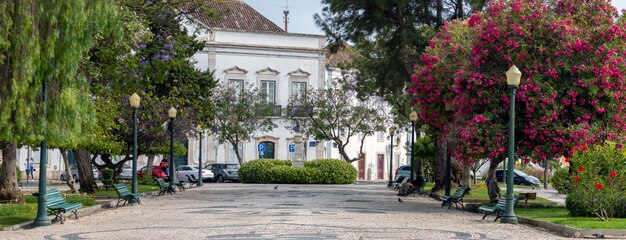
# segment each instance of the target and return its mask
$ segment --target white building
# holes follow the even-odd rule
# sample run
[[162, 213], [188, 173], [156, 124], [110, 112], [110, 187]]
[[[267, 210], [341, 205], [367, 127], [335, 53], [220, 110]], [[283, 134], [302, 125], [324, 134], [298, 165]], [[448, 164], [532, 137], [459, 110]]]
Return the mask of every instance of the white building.
[[[268, 96], [268, 100], [276, 103], [276, 110], [273, 117], [278, 127], [270, 132], [255, 132], [253, 140], [243, 143], [239, 148], [245, 162], [259, 158], [258, 144], [264, 143], [267, 147], [264, 158], [291, 159], [288, 146], [294, 142], [294, 134], [285, 126], [290, 125], [279, 108], [287, 106], [289, 98], [294, 92], [310, 87], [315, 88], [331, 87], [330, 80], [341, 75], [325, 48], [325, 36], [318, 35], [291, 33], [286, 32], [245, 3], [239, 0], [216, 1], [206, 1], [215, 9], [226, 14], [217, 19], [210, 19], [200, 15], [188, 16], [192, 23], [187, 25], [190, 32], [198, 30], [200, 39], [205, 41], [206, 47], [195, 55], [196, 65], [199, 69], [214, 71], [215, 76], [220, 82], [242, 85], [252, 84]], [[354, 162], [355, 168], [359, 169], [359, 179], [387, 179], [389, 166], [389, 141], [386, 133], [381, 133], [368, 137], [365, 144], [365, 161]], [[203, 162], [238, 163], [233, 148], [230, 144], [218, 143], [211, 135], [203, 135], [202, 157]], [[336, 147], [329, 141], [318, 142], [310, 137], [304, 141], [304, 160], [311, 160], [325, 158], [340, 158]], [[394, 147], [394, 157], [393, 170], [407, 162], [404, 147], [404, 140], [400, 140], [401, 146]], [[197, 164], [199, 152], [197, 139], [189, 139], [187, 164]], [[360, 146], [355, 144], [348, 147], [349, 155], [356, 157]], [[406, 135], [399, 134], [400, 139]]]

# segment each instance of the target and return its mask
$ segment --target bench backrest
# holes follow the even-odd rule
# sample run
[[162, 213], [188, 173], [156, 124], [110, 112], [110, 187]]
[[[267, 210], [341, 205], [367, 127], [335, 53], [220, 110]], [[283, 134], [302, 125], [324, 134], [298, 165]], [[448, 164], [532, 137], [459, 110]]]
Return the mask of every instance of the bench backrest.
[[158, 183], [160, 187], [169, 187], [169, 185], [167, 185], [163, 179], [159, 178], [156, 179], [156, 180]]
[[466, 187], [458, 187], [455, 192], [450, 198], [457, 199], [461, 198], [465, 195], [468, 190], [468, 188]]
[[119, 193], [117, 194], [125, 195], [130, 193], [128, 189], [125, 184], [119, 183], [120, 184], [115, 184], [113, 185], [114, 189]]
[[196, 182], [198, 181], [194, 175], [193, 174], [190, 174], [186, 175], [188, 179], [189, 182]]
[[48, 189], [46, 193], [46, 206], [51, 206], [53, 205], [66, 203], [65, 199], [64, 199], [59, 190], [55, 189]]
[[[506, 207], [506, 196], [504, 195], [502, 196], [501, 196], [495, 208], [497, 210], [505, 211]], [[521, 196], [514, 195], [513, 200], [513, 206], [515, 207], [518, 203], [521, 197]]]

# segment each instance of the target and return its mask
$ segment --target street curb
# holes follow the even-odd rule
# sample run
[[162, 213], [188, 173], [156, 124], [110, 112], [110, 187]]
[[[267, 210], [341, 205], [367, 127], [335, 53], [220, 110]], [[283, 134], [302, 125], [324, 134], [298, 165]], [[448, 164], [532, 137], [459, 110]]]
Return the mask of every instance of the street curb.
[[[78, 210], [79, 219], [84, 216], [92, 215], [98, 212], [106, 210], [110, 208], [118, 208], [115, 206], [118, 200], [111, 200], [116, 198], [111, 198], [104, 200], [105, 202], [101, 204], [79, 209]], [[31, 229], [33, 224], [34, 220], [26, 222], [9, 226], [3, 227], [0, 228], [0, 232], [3, 231], [11, 231], [27, 229]], [[152, 192], [146, 192], [142, 193], [144, 198], [151, 198], [159, 195], [157, 190]], [[75, 221], [74, 215], [70, 213], [66, 215], [68, 219], [74, 219]], [[52, 219], [50, 220], [54, 222], [59, 222]]]
[[[595, 235], [602, 234], [603, 238], [612, 239], [626, 239], [626, 230], [608, 229], [581, 229], [558, 224], [525, 217], [517, 216], [518, 222], [520, 224], [524, 224], [542, 228], [568, 238], [599, 238]], [[479, 205], [477, 204], [467, 204], [465, 211], [467, 211], [479, 213], [478, 209]]]

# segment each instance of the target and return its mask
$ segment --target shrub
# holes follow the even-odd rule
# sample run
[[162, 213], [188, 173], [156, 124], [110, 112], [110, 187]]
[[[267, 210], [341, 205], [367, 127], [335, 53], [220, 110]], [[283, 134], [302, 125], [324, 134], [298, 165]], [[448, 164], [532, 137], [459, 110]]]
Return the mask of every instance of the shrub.
[[147, 175], [144, 175], [140, 178], [138, 179], [139, 183], [139, 184], [146, 185], [154, 186], [158, 186], [158, 182], [150, 176], [146, 174]]
[[254, 160], [244, 164], [238, 171], [241, 182], [246, 183], [272, 183], [295, 184], [345, 184], [354, 183], [357, 173], [355, 168], [350, 164], [344, 161], [338, 160], [317, 160], [309, 162], [305, 162], [305, 167], [292, 167], [290, 161], [280, 160]]
[[105, 168], [101, 171], [101, 172], [103, 176], [102, 181], [102, 183], [106, 185], [110, 185], [114, 183], [113, 177], [114, 171], [113, 169]]
[[569, 173], [569, 167], [565, 167], [561, 168], [558, 168], [554, 173], [554, 175], [550, 180], [551, 185], [561, 194], [568, 194], [571, 190], [572, 179]]
[[603, 221], [607, 221], [616, 216], [621, 215], [624, 211], [623, 207], [626, 195], [626, 190], [624, 183], [626, 179], [626, 157], [622, 149], [616, 149], [616, 145], [612, 143], [608, 143], [603, 146], [598, 146], [594, 149], [575, 152], [574, 155], [570, 160], [570, 164], [572, 169], [571, 183], [571, 191], [568, 196], [569, 205], [566, 206], [571, 216], [576, 216], [577, 214], [588, 215], [592, 213]]
[[89, 206], [93, 206], [97, 204], [97, 202], [95, 200], [93, 195], [83, 194], [68, 194], [64, 197], [66, 197], [66, 201], [69, 203], [80, 203], [84, 206], [86, 207]]

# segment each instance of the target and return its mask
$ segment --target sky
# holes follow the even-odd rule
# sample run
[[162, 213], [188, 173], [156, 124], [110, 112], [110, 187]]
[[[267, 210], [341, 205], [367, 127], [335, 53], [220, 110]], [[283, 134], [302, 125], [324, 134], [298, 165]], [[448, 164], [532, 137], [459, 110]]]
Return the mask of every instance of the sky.
[[[321, 14], [323, 6], [320, 0], [243, 0], [248, 4], [277, 25], [282, 28], [284, 27], [283, 18], [283, 12], [287, 3], [290, 12], [289, 17], [289, 23], [288, 28], [289, 32], [297, 33], [318, 34], [323, 35], [323, 33], [316, 25], [313, 19], [313, 16], [316, 12]], [[612, 0], [613, 4], [621, 13], [621, 9], [626, 9], [626, 0]]]

